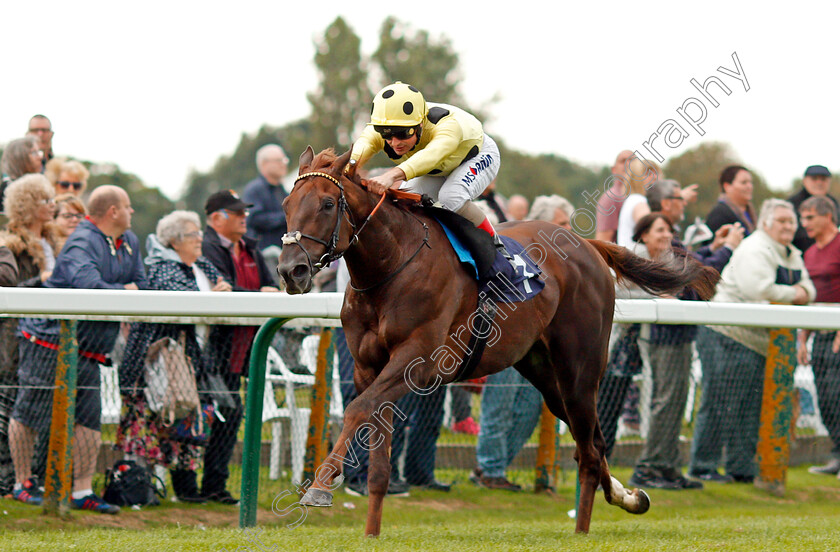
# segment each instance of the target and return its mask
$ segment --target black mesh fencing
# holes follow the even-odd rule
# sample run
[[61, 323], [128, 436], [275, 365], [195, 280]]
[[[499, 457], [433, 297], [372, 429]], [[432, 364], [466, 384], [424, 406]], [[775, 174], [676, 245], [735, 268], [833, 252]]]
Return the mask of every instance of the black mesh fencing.
[[[838, 434], [826, 439], [835, 420], [840, 388], [840, 356], [829, 349], [836, 332], [818, 332], [808, 343], [813, 366], [780, 359], [794, 386], [790, 403], [778, 405], [770, 394], [785, 396], [782, 381], [773, 381], [766, 390], [770, 330], [745, 327], [614, 324], [608, 367], [599, 391], [598, 412], [612, 464], [635, 466], [630, 483], [656, 487], [685, 488], [680, 478], [685, 474], [695, 481], [734, 482], [752, 482], [759, 476], [761, 409], [790, 407], [790, 417], [771, 414], [790, 421], [790, 433], [793, 437], [789, 458], [784, 460], [792, 464], [813, 463], [840, 457], [836, 446]], [[628, 398], [634, 385], [639, 391], [638, 409], [628, 414]], [[765, 430], [779, 432], [778, 425]], [[791, 337], [788, 350], [794, 351]]]
[[[117, 463], [128, 459], [159, 477], [168, 497], [184, 502], [216, 501], [232, 504], [240, 493], [244, 410], [249, 356], [256, 326], [79, 320], [75, 325], [78, 348], [73, 426], [71, 491], [78, 495], [91, 489], [101, 497]], [[611, 463], [635, 467], [634, 478], [644, 482], [682, 472], [702, 480], [750, 481], [758, 475], [756, 458], [767, 355], [757, 352], [754, 329], [634, 324], [615, 324], [611, 342], [609, 362], [598, 396], [598, 412]], [[513, 490], [533, 487], [537, 470], [542, 397], [511, 367], [484, 380], [440, 387], [429, 394], [410, 393], [395, 404], [391, 478], [396, 484], [445, 490], [452, 482]], [[325, 361], [331, 374], [326, 414], [331, 429], [324, 435], [329, 452], [341, 428], [344, 407], [355, 397], [352, 360], [340, 327], [331, 332], [330, 359], [319, 358], [321, 327], [279, 330], [269, 349], [262, 420], [261, 478], [296, 484], [304, 480], [317, 364]], [[50, 460], [50, 428], [67, 413], [56, 407], [56, 374], [65, 374], [59, 321], [5, 319], [2, 324], [13, 326], [14, 347], [0, 370], [0, 492], [34, 504], [42, 494]], [[791, 463], [820, 463], [840, 456], [840, 357], [832, 348], [835, 332], [815, 332], [809, 341], [809, 361], [795, 369], [796, 396]], [[354, 443], [355, 464], [345, 466], [344, 488], [353, 495], [366, 493], [367, 444]], [[573, 441], [560, 423], [561, 436], [553, 467], [573, 471]], [[634, 387], [638, 389], [638, 401], [628, 401]], [[552, 419], [549, 435], [557, 435]]]

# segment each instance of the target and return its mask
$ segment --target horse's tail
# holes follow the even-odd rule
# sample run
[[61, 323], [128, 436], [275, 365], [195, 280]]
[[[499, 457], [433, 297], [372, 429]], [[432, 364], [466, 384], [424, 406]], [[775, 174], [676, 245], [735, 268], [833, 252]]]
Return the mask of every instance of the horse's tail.
[[624, 247], [598, 240], [587, 240], [605, 260], [608, 266], [614, 270], [618, 281], [627, 280], [637, 285], [645, 291], [652, 294], [668, 293], [675, 294], [686, 287], [694, 289], [703, 300], [710, 299], [714, 294], [720, 275], [715, 269], [703, 265], [684, 251], [674, 250], [675, 254], [665, 261], [653, 261], [636, 255]]

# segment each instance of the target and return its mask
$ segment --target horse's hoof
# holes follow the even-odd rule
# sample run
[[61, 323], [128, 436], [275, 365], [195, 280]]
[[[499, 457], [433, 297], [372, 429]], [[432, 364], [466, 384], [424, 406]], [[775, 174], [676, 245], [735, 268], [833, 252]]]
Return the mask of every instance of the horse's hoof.
[[332, 507], [333, 495], [331, 492], [319, 489], [309, 488], [303, 497], [300, 501], [300, 504], [307, 506], [320, 507]]
[[649, 510], [650, 506], [650, 499], [648, 494], [644, 490], [640, 489], [636, 489], [638, 500], [638, 506], [636, 510], [631, 513], [640, 515], [645, 513]]

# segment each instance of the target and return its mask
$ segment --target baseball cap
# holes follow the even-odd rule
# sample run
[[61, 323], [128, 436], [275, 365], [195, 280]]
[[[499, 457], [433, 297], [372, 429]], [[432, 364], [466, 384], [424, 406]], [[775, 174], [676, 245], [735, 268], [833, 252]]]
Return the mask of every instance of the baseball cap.
[[822, 176], [831, 177], [831, 173], [825, 166], [819, 165], [812, 165], [807, 168], [803, 176]]
[[207, 200], [205, 204], [205, 211], [208, 215], [214, 212], [224, 209], [234, 211], [243, 210], [254, 206], [242, 201], [236, 192], [232, 190], [222, 190], [211, 195]]

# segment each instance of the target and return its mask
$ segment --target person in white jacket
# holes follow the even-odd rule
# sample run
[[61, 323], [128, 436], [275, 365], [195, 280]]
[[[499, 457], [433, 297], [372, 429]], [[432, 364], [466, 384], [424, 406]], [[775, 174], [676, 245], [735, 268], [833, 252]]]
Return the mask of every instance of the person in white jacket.
[[[700, 328], [697, 345], [703, 368], [702, 395], [691, 453], [690, 476], [707, 481], [751, 483], [756, 475], [755, 460], [766, 357], [769, 344], [769, 329], [740, 326], [709, 326]], [[791, 244], [797, 228], [797, 217], [790, 202], [769, 198], [762, 204], [756, 231], [743, 240], [724, 269], [713, 301], [736, 303], [776, 303], [802, 305], [814, 300], [816, 291], [803, 262], [802, 253]], [[726, 447], [725, 476], [716, 471]]]

